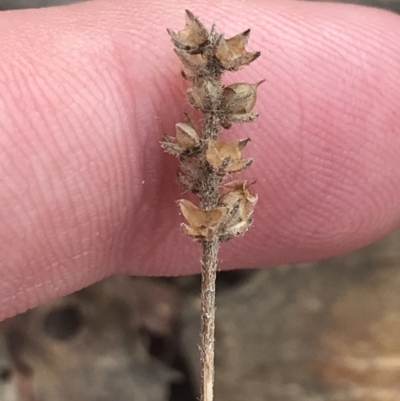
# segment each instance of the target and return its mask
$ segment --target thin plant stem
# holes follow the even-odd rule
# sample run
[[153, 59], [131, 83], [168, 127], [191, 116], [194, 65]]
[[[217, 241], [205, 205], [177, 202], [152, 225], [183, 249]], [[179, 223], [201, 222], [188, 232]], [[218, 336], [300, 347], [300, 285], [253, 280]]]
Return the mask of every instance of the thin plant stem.
[[217, 237], [202, 243], [202, 273], [201, 296], [201, 344], [200, 348], [201, 366], [201, 401], [213, 401], [214, 373], [214, 359], [215, 337], [215, 291], [216, 275], [218, 263], [219, 242]]
[[[202, 240], [202, 269], [201, 298], [201, 342], [200, 349], [201, 371], [201, 401], [213, 401], [214, 393], [214, 382], [215, 370], [214, 366], [215, 334], [215, 309], [216, 275], [218, 264], [219, 238], [215, 235], [211, 240]], [[219, 197], [218, 190], [218, 181], [212, 171], [208, 171], [202, 176], [204, 190], [199, 192], [201, 204], [204, 209], [208, 210], [216, 206]], [[207, 115], [203, 131], [203, 140], [205, 144], [211, 139], [217, 138], [219, 132], [218, 117], [213, 113]]]

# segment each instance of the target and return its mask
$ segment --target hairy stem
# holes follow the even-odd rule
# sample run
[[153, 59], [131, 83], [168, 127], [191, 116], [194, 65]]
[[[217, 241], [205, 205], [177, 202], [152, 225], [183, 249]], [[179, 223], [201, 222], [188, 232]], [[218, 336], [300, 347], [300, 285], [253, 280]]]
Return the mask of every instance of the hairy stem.
[[201, 206], [204, 210], [208, 210], [217, 206], [219, 195], [218, 188], [221, 182], [221, 177], [218, 177], [209, 167], [205, 159], [205, 155], [209, 141], [218, 137], [219, 131], [219, 121], [218, 116], [214, 113], [205, 114], [205, 123], [203, 131], [203, 145], [202, 149], [203, 157], [201, 181], [199, 188], [199, 194]]
[[205, 123], [203, 133], [203, 140], [206, 141], [213, 140], [217, 139], [219, 132], [219, 118], [217, 114], [215, 113], [205, 114]]
[[[213, 401], [214, 374], [215, 324], [215, 293], [216, 275], [218, 263], [219, 238], [216, 236], [209, 240], [203, 240], [202, 245], [202, 273], [201, 296], [201, 345], [200, 349], [201, 369], [201, 401]], [[203, 174], [203, 189], [199, 194], [202, 206], [206, 210], [215, 207], [218, 201], [218, 181], [213, 173], [207, 170], [205, 165], [205, 174]], [[203, 139], [205, 143], [212, 139], [217, 138], [219, 130], [218, 117], [213, 113], [205, 116], [205, 123], [203, 133]], [[206, 152], [206, 145], [202, 150]]]
[[212, 239], [202, 242], [202, 275], [201, 298], [201, 346], [200, 350], [201, 364], [201, 401], [213, 401], [214, 373], [215, 323], [215, 289], [216, 275], [218, 263], [218, 258], [219, 242], [217, 237]]

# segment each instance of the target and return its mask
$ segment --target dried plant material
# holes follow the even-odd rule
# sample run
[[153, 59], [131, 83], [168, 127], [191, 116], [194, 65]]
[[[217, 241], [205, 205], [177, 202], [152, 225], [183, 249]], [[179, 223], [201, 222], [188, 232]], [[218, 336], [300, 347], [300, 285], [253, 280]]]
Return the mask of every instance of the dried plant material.
[[188, 100], [191, 106], [199, 110], [203, 111], [206, 109], [208, 101], [208, 96], [205, 87], [202, 85], [197, 87], [191, 88], [189, 88], [187, 92]]
[[223, 93], [222, 107], [230, 114], [247, 114], [251, 112], [256, 102], [257, 88], [265, 81], [261, 81], [255, 84], [239, 83], [228, 86], [224, 88]]
[[191, 191], [195, 193], [198, 191], [194, 188], [196, 188], [195, 181], [190, 175], [183, 173], [185, 172], [178, 171], [177, 176], [177, 180], [178, 182], [185, 191]]
[[253, 112], [252, 111], [257, 99], [257, 88], [265, 81], [261, 81], [255, 84], [239, 83], [227, 86], [223, 90], [223, 96], [221, 105], [223, 110], [221, 114], [221, 125], [226, 129], [230, 128], [232, 123], [242, 123], [254, 121], [258, 116], [258, 114]]
[[258, 200], [258, 196], [250, 192], [248, 181], [233, 181], [224, 187], [229, 191], [220, 197], [218, 204], [226, 207], [228, 217], [226, 220], [225, 230], [222, 234], [228, 239], [232, 236], [243, 235], [252, 224], [252, 217], [255, 206]]
[[253, 222], [253, 213], [258, 197], [252, 194], [246, 181], [234, 181], [222, 187], [222, 183], [231, 174], [239, 172], [250, 166], [253, 159], [243, 159], [242, 151], [250, 139], [227, 142], [218, 139], [221, 128], [229, 128], [234, 121], [240, 123], [254, 121], [258, 115], [252, 111], [256, 101], [258, 87], [263, 81], [254, 84], [240, 83], [224, 86], [221, 82], [221, 76], [226, 70], [235, 71], [258, 58], [259, 52], [249, 53], [245, 48], [249, 39], [250, 29], [227, 40], [213, 27], [209, 33], [203, 25], [190, 11], [186, 11], [186, 27], [178, 32], [168, 30], [175, 47], [175, 52], [183, 64], [182, 76], [193, 85], [186, 91], [189, 104], [204, 114], [204, 123], [201, 130], [191, 122], [178, 123], [175, 137], [165, 136], [161, 144], [165, 150], [179, 158], [181, 168], [178, 174], [178, 181], [183, 189], [192, 191], [200, 197], [200, 208], [187, 200], [179, 200], [179, 205], [188, 224], [182, 223], [183, 233], [202, 244], [202, 277], [201, 302], [202, 306], [201, 351], [201, 401], [213, 401], [214, 365], [215, 295], [215, 281], [218, 262], [219, 244], [246, 232]]
[[189, 124], [184, 122], [176, 124], [176, 136], [174, 137], [167, 136], [165, 135], [163, 139], [162, 146], [167, 152], [173, 155], [177, 156], [185, 154], [195, 150], [200, 144], [200, 138], [195, 128]]
[[200, 142], [200, 138], [197, 132], [193, 127], [186, 123], [179, 123], [177, 124], [176, 125], [176, 140], [185, 148], [191, 148], [199, 146]]
[[218, 103], [216, 103], [216, 99], [219, 99], [222, 95], [223, 89], [221, 84], [208, 81], [200, 80], [194, 88], [189, 88], [187, 92], [188, 96], [188, 100], [191, 106], [205, 113], [215, 110]]
[[227, 192], [235, 191], [239, 191], [243, 192], [244, 196], [246, 197], [247, 201], [252, 203], [256, 203], [258, 199], [258, 195], [252, 194], [250, 191], [250, 185], [255, 184], [253, 183], [249, 183], [248, 181], [244, 180], [236, 180], [228, 183], [223, 186], [223, 189], [227, 190]]
[[176, 47], [180, 49], [195, 53], [207, 42], [209, 36], [208, 32], [204, 26], [190, 11], [186, 10], [186, 25], [184, 29], [178, 32], [169, 30], [168, 31]]
[[182, 226], [184, 233], [189, 236], [199, 239], [211, 239], [219, 229], [224, 220], [227, 211], [225, 207], [218, 207], [208, 210], [202, 210], [187, 200], [180, 200], [179, 203], [182, 213], [190, 225], [182, 224]]
[[184, 78], [192, 81], [198, 77], [202, 76], [202, 73], [206, 71], [207, 59], [201, 54], [191, 54], [187, 52], [183, 51], [179, 49], [175, 49], [175, 52], [181, 60], [183, 64], [182, 74]]
[[224, 174], [228, 173], [239, 172], [250, 166], [252, 162], [252, 159], [244, 160], [241, 155], [241, 151], [249, 141], [249, 139], [244, 140], [238, 140], [231, 142], [226, 142], [211, 140], [206, 151], [206, 159], [210, 166], [220, 173]]
[[226, 40], [222, 36], [216, 49], [215, 55], [221, 63], [221, 64], [226, 70], [235, 71], [239, 70], [241, 67], [249, 64], [253, 61], [260, 56], [260, 52], [256, 52], [252, 53], [246, 51], [245, 47], [248, 41], [250, 33], [250, 29], [242, 33], [231, 38]]
[[178, 171], [178, 182], [180, 182], [184, 189], [189, 190], [195, 193], [199, 192], [198, 191], [201, 180], [201, 163], [199, 159], [195, 157], [190, 157], [193, 155], [188, 155], [180, 157], [181, 165], [181, 171]]

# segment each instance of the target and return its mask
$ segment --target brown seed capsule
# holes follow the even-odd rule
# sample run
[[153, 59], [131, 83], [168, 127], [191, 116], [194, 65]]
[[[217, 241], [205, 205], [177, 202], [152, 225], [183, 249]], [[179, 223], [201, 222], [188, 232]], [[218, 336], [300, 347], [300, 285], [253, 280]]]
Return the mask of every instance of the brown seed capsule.
[[170, 35], [175, 46], [179, 49], [181, 49], [193, 54], [200, 52], [202, 47], [207, 43], [209, 37], [209, 33], [202, 23], [188, 10], [186, 10], [186, 25], [184, 29], [180, 31], [176, 31], [168, 30], [169, 35]]
[[203, 86], [198, 86], [200, 87], [189, 88], [187, 91], [188, 100], [191, 106], [199, 110], [204, 110], [206, 106], [207, 100], [206, 93]]
[[245, 47], [248, 41], [250, 33], [250, 29], [244, 32], [231, 38], [226, 40], [222, 36], [220, 39], [216, 48], [215, 55], [226, 70], [235, 71], [239, 70], [243, 66], [249, 64], [260, 56], [260, 52], [256, 52], [252, 53], [246, 51]]
[[249, 190], [249, 185], [247, 181], [234, 181], [224, 186], [228, 191], [226, 194], [221, 196], [218, 203], [219, 206], [224, 206], [228, 209], [225, 226], [226, 235], [237, 235], [244, 234], [252, 223], [252, 217], [254, 209], [258, 199], [257, 195], [251, 194]]
[[189, 113], [184, 112], [184, 123], [187, 124], [193, 128], [197, 133], [200, 132], [199, 126], [197, 122], [195, 121]]
[[211, 239], [220, 227], [224, 220], [226, 213], [226, 208], [222, 207], [217, 207], [210, 210], [202, 210], [186, 199], [178, 201], [182, 213], [190, 225], [183, 223], [182, 228], [185, 234], [198, 239], [202, 238]]
[[196, 77], [203, 76], [205, 72], [204, 68], [206, 67], [207, 63], [207, 59], [201, 54], [191, 54], [183, 50], [175, 49], [175, 52], [183, 63], [183, 65], [185, 76]]
[[190, 153], [190, 150], [192, 150], [200, 145], [200, 138], [197, 131], [188, 119], [186, 123], [180, 123], [176, 124], [176, 137], [164, 136], [161, 145], [167, 152], [176, 156], [179, 156], [186, 153]]
[[211, 108], [214, 103], [219, 100], [222, 92], [222, 86], [218, 86], [213, 83], [214, 82], [199, 80], [196, 86], [188, 89], [187, 94], [189, 103], [195, 108], [204, 112]]
[[239, 83], [234, 84], [228, 86], [223, 89], [223, 97], [222, 104], [225, 110], [229, 114], [235, 115], [242, 114], [249, 114], [252, 110], [256, 102], [257, 96], [257, 89], [264, 81], [264, 80], [255, 84]]
[[181, 156], [180, 159], [182, 172], [189, 177], [195, 182], [198, 180], [201, 174], [201, 162], [199, 158], [200, 157], [195, 157], [198, 155], [190, 155], [188, 156]]
[[227, 193], [234, 191], [240, 191], [244, 196], [247, 202], [248, 202], [255, 205], [258, 199], [258, 195], [254, 194], [250, 192], [249, 188], [254, 182], [249, 183], [247, 180], [234, 180], [224, 185], [223, 188], [227, 190]]
[[216, 170], [222, 170], [221, 173], [230, 173], [242, 171], [252, 163], [252, 159], [242, 160], [241, 151], [249, 141], [249, 139], [244, 140], [238, 140], [231, 142], [225, 142], [213, 140], [210, 141], [206, 153], [206, 161]]
[[196, 147], [199, 146], [200, 142], [200, 138], [198, 134], [194, 128], [193, 127], [186, 123], [179, 123], [177, 124], [176, 125], [176, 138], [179, 144], [186, 148]]
[[199, 192], [198, 191], [197, 185], [201, 180], [201, 157], [196, 153], [193, 154], [183, 155], [179, 157], [180, 160], [181, 170], [178, 174], [177, 179], [184, 189], [189, 190], [195, 193]]

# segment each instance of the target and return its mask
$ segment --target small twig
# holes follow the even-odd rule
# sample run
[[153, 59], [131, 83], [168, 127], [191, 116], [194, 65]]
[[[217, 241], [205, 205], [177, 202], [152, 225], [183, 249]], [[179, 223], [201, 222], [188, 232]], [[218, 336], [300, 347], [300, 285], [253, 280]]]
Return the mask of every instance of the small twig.
[[176, 137], [165, 136], [161, 144], [166, 151], [178, 157], [180, 161], [181, 169], [178, 173], [178, 180], [184, 190], [189, 190], [198, 195], [200, 199], [200, 208], [186, 200], [179, 200], [180, 209], [189, 224], [182, 224], [183, 233], [202, 244], [201, 333], [201, 401], [213, 401], [214, 371], [215, 290], [219, 245], [235, 236], [244, 234], [253, 222], [253, 211], [258, 197], [250, 193], [248, 181], [233, 181], [223, 184], [227, 176], [241, 171], [250, 166], [252, 159], [242, 159], [242, 151], [250, 139], [227, 142], [218, 140], [221, 128], [229, 129], [232, 123], [254, 121], [258, 115], [252, 111], [256, 101], [256, 91], [261, 82], [254, 84], [241, 83], [225, 86], [221, 83], [221, 76], [226, 71], [235, 71], [257, 59], [260, 52], [251, 53], [244, 50], [250, 33], [250, 29], [227, 40], [213, 28], [210, 33], [190, 11], [186, 11], [186, 26], [181, 32], [168, 31], [175, 46], [175, 51], [183, 64], [182, 76], [193, 84], [188, 91], [188, 99], [191, 106], [201, 111], [204, 116], [204, 125], [202, 131], [190, 117], [186, 116], [185, 122], [176, 124]]
[[215, 324], [215, 290], [216, 274], [218, 263], [218, 255], [219, 245], [217, 237], [202, 243], [202, 273], [201, 296], [201, 345], [200, 349], [201, 367], [201, 387], [202, 401], [213, 401], [214, 372]]

